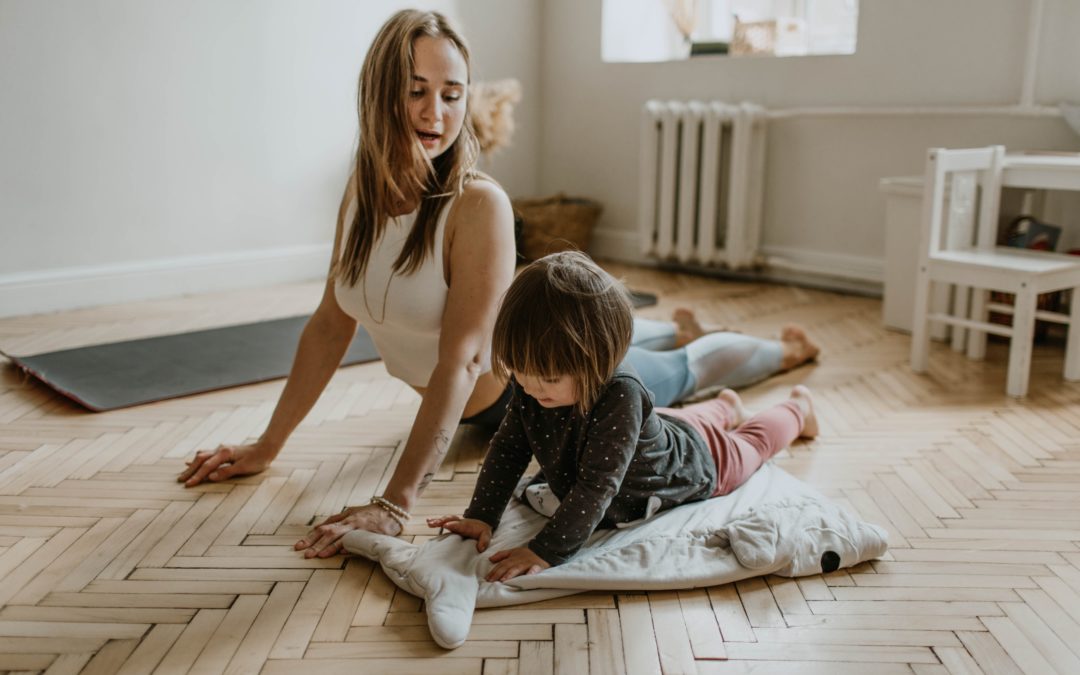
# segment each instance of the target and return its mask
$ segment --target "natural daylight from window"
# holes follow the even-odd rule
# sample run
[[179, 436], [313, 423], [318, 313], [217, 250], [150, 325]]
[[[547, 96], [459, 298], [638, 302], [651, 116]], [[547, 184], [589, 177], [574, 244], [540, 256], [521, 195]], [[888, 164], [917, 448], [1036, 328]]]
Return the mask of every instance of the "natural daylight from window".
[[675, 61], [704, 55], [758, 56], [801, 56], [831, 54], [854, 54], [856, 46], [858, 11], [858, 0], [604, 0], [602, 20], [602, 55], [605, 62], [644, 62]]

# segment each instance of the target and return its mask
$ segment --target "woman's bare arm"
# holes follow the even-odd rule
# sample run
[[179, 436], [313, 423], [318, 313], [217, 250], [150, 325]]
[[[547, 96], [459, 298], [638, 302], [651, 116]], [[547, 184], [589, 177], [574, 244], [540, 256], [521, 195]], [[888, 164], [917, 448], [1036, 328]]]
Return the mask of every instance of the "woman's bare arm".
[[[279, 399], [267, 428], [257, 441], [251, 444], [223, 445], [212, 451], [199, 451], [178, 479], [190, 487], [206, 481], [220, 481], [239, 475], [253, 474], [265, 470], [280, 451], [293, 431], [312, 408], [338, 367], [355, 333], [357, 322], [342, 311], [335, 300], [333, 275], [328, 275], [321, 302], [303, 330], [286, 385]], [[332, 259], [336, 258], [345, 228], [345, 215], [353, 196], [351, 177], [339, 210]]]
[[[438, 363], [432, 374], [401, 457], [384, 493], [385, 498], [410, 511], [441, 463], [474, 386], [489, 360], [491, 336], [499, 304], [512, 279], [515, 259], [511, 208], [507, 197], [500, 188], [486, 181], [473, 181], [457, 201], [449, 221], [449, 290], [441, 328]], [[296, 545], [310, 556], [328, 556], [340, 551], [340, 537], [354, 528], [372, 529], [370, 521], [378, 507], [355, 507], [326, 521]]]
[[439, 358], [399, 463], [387, 486], [385, 497], [410, 509], [419, 494], [429, 484], [445, 455], [451, 438], [475, 384], [489, 362], [491, 337], [500, 300], [513, 279], [514, 251], [511, 208], [505, 194], [493, 184], [486, 181], [475, 181], [462, 196], [450, 251], [450, 286], [440, 334]]

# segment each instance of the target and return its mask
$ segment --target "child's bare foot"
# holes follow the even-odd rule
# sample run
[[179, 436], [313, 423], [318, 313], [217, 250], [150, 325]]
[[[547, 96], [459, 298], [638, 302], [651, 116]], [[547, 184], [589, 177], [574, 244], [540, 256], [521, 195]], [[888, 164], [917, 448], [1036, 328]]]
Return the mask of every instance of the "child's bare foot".
[[727, 327], [711, 326], [707, 327], [701, 324], [692, 310], [681, 307], [675, 309], [672, 315], [672, 320], [676, 326], [676, 348], [681, 347], [707, 334], [729, 331]]
[[803, 328], [794, 324], [789, 324], [782, 329], [781, 340], [783, 347], [783, 354], [781, 368], [787, 370], [812, 360], [819, 354], [820, 348], [806, 334]]
[[791, 390], [790, 399], [796, 403], [803, 412], [803, 426], [800, 432], [800, 438], [813, 439], [819, 434], [819, 427], [813, 405], [813, 397], [811, 391], [806, 387], [802, 385], [797, 385]]
[[750, 416], [744, 405], [740, 396], [734, 390], [726, 388], [722, 390], [717, 397], [727, 403], [732, 409], [734, 414], [733, 418], [729, 419], [726, 428], [730, 430], [741, 426]]

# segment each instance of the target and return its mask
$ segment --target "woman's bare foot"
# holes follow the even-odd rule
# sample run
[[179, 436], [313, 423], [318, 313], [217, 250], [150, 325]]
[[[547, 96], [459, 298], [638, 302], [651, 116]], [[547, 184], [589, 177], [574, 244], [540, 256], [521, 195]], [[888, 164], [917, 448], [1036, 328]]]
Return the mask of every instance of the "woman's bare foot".
[[782, 329], [781, 336], [781, 342], [783, 346], [783, 352], [781, 370], [787, 370], [812, 360], [819, 354], [820, 348], [807, 335], [802, 327], [794, 324], [789, 324]]
[[803, 413], [803, 426], [800, 432], [800, 438], [804, 438], [811, 439], [816, 437], [820, 431], [813, 404], [813, 397], [811, 391], [806, 387], [802, 385], [796, 385], [792, 390], [789, 398], [797, 404]]
[[738, 393], [731, 389], [726, 388], [721, 391], [717, 397], [725, 402], [732, 408], [734, 415], [728, 422], [726, 429], [734, 429], [742, 425], [750, 417], [749, 413], [743, 404], [742, 400]]
[[672, 315], [672, 320], [676, 326], [676, 334], [675, 339], [677, 349], [707, 334], [719, 332], [729, 332], [729, 328], [713, 326], [707, 327], [701, 324], [692, 310], [682, 307], [675, 309]]

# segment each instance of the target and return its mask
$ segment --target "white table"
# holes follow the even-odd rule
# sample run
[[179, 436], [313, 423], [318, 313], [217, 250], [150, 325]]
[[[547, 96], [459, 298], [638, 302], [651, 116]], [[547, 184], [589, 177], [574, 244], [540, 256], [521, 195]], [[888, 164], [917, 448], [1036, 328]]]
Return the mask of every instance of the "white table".
[[[910, 332], [913, 307], [914, 278], [913, 273], [917, 262], [923, 187], [923, 176], [886, 177], [879, 182], [880, 190], [886, 197], [886, 257], [884, 265], [884, 288], [883, 317], [886, 326]], [[1002, 179], [1004, 187], [1038, 190], [1080, 190], [1080, 153], [1010, 153], [1005, 156]], [[945, 305], [947, 289], [940, 289], [936, 295], [935, 306], [940, 307]], [[945, 325], [936, 324], [931, 327], [933, 337], [940, 339], [944, 337]]]
[[1005, 155], [1002, 177], [1003, 187], [1011, 187], [1039, 189], [1080, 190], [1080, 153], [1010, 153]]

